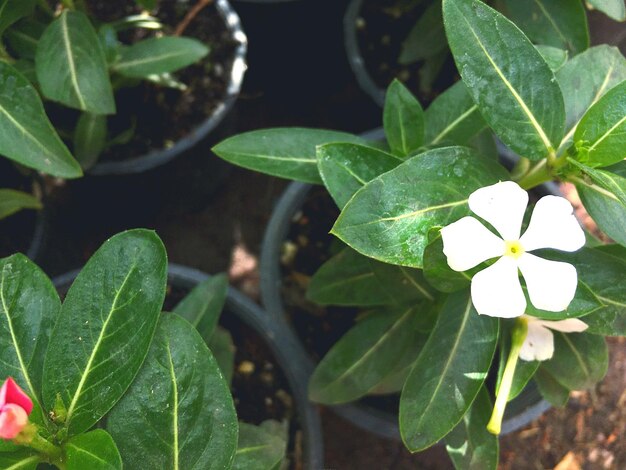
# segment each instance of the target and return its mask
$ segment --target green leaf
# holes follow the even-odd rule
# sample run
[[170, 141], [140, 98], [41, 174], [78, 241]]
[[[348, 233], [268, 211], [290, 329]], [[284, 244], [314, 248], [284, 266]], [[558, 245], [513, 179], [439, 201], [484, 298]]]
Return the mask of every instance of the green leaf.
[[26, 78], [32, 85], [37, 86], [37, 80], [34, 62], [26, 59], [19, 59], [12, 64], [14, 68]]
[[584, 147], [583, 161], [586, 165], [594, 167], [610, 165], [626, 159], [626, 80], [610, 90], [591, 107], [585, 114], [578, 125], [574, 134], [574, 141], [577, 147]]
[[405, 86], [395, 78], [387, 89], [384, 108], [383, 119], [385, 134], [390, 147], [393, 154], [403, 157], [407, 156], [418, 149], [423, 144], [424, 128], [424, 114], [421, 106], [419, 102]]
[[199, 333], [185, 320], [175, 314], [163, 314], [148, 356], [137, 377], [128, 392], [109, 414], [107, 428], [114, 438], [127, 468], [182, 469], [202, 468], [211, 469], [230, 468], [236, 450], [238, 425], [232, 398], [216, 362]]
[[65, 462], [67, 470], [122, 470], [122, 459], [115, 443], [109, 433], [102, 429], [97, 429], [90, 432], [72, 437], [68, 441], [64, 446], [66, 459]]
[[568, 401], [570, 392], [569, 390], [554, 379], [543, 367], [539, 367], [534, 377], [534, 379], [542, 396], [546, 400], [552, 405], [556, 407], [564, 407]]
[[136, 3], [141, 7], [147, 10], [151, 10], [157, 7], [157, 0], [135, 0]]
[[585, 9], [579, 0], [535, 0], [531, 2], [521, 2], [513, 0], [504, 0], [509, 18], [534, 42], [538, 44], [546, 45], [568, 50], [573, 54], [581, 52], [589, 47], [589, 34]]
[[382, 150], [369, 146], [353, 143], [331, 143], [317, 147], [318, 169], [324, 184], [339, 208], [343, 208], [358, 189], [374, 178], [394, 168], [401, 163], [401, 159]]
[[[560, 69], [567, 63], [568, 57], [568, 51], [556, 47], [541, 45], [537, 45], [536, 47], [552, 71], [556, 72]], [[568, 99], [564, 97], [564, 101]]]
[[118, 234], [110, 239], [93, 255], [69, 289], [51, 337], [45, 360], [43, 388], [43, 400], [47, 410], [53, 408], [58, 393], [67, 409], [66, 425], [70, 436], [90, 429], [120, 399], [133, 380], [147, 354], [163, 302], [166, 284], [166, 254], [161, 240], [151, 231], [137, 229]]
[[9, 45], [12, 52], [19, 58], [34, 60], [39, 39], [46, 27], [46, 24], [42, 23], [31, 17], [26, 17], [11, 27], [4, 33], [4, 37]]
[[9, 453], [0, 453], [0, 468], [7, 470], [35, 470], [41, 461], [41, 457], [30, 450], [26, 449], [22, 449], [17, 451]]
[[115, 103], [107, 69], [106, 59], [100, 42], [95, 31], [88, 18], [82, 12], [66, 10], [48, 26], [40, 38], [35, 59], [38, 79], [44, 96], [67, 106], [95, 114], [115, 114]]
[[276, 469], [285, 458], [287, 443], [283, 428], [281, 424], [274, 421], [266, 421], [257, 426], [241, 422], [239, 424], [239, 440], [238, 447], [233, 464], [233, 470], [263, 470]]
[[566, 127], [567, 132], [561, 144], [561, 148], [570, 141], [581, 118], [589, 108], [595, 103], [610, 89], [622, 81], [626, 79], [626, 60], [617, 48], [605, 45], [601, 45], [592, 48], [574, 57], [565, 64], [556, 74], [558, 83], [563, 93], [566, 115]]
[[622, 204], [626, 211], [626, 179], [609, 171], [606, 171], [590, 168], [568, 157], [568, 161], [588, 177], [590, 181], [578, 178], [572, 179], [579, 185], [600, 193], [611, 199], [615, 200]]
[[20, 19], [31, 14], [33, 11], [37, 0], [0, 0], [0, 37], [7, 28]]
[[28, 167], [62, 178], [74, 178], [82, 175], [80, 168], [58, 136], [46, 115], [39, 95], [27, 79], [7, 63], [0, 61], [0, 154]]
[[409, 32], [408, 36], [403, 43], [398, 61], [401, 64], [411, 64], [421, 60], [427, 59], [445, 51], [447, 45], [443, 23], [440, 0], [436, 0], [429, 5]]
[[461, 470], [497, 470], [499, 457], [499, 448], [498, 437], [487, 431], [487, 426], [492, 410], [492, 405], [487, 389], [482, 387], [468, 412], [464, 416], [462, 421], [445, 437], [446, 449], [456, 469]]
[[190, 65], [205, 57], [209, 52], [209, 48], [199, 41], [192, 38], [165, 36], [154, 38], [145, 39], [130, 46], [121, 48], [118, 61], [113, 64], [113, 70], [122, 75], [129, 77], [144, 78], [150, 75], [174, 72]]
[[400, 402], [400, 431], [406, 447], [412, 452], [420, 451], [434, 444], [447, 434], [459, 423], [478, 394], [488, 373], [498, 340], [499, 321], [495, 318], [479, 315], [472, 306], [469, 291], [450, 295], [442, 308], [436, 325], [414, 366], [403, 389]]
[[467, 146], [474, 149], [478, 154], [491, 159], [495, 161], [499, 161], [499, 152], [492, 132], [489, 128], [485, 128], [480, 132], [468, 141]]
[[565, 117], [562, 94], [553, 73], [538, 51], [515, 25], [499, 13], [477, 0], [443, 0], [444, 22], [449, 43], [462, 78], [485, 120], [505, 144], [520, 155], [537, 160], [553, 154], [562, 137]]
[[424, 298], [432, 300], [433, 296], [424, 281], [420, 271], [380, 263], [363, 256], [349, 248], [346, 248], [322, 265], [312, 278], [307, 291], [307, 298], [321, 305], [371, 306], [402, 303]]
[[602, 304], [601, 308], [581, 319], [590, 327], [586, 332], [609, 336], [619, 335], [626, 336], [626, 261], [618, 258], [599, 249], [584, 248], [576, 253], [561, 256], [560, 260], [572, 263], [577, 269], [580, 284], [586, 285], [596, 298]]
[[23, 209], [40, 209], [43, 207], [40, 201], [36, 197], [31, 194], [11, 189], [0, 189], [0, 219], [5, 218]]
[[498, 163], [475, 154], [471, 149], [460, 147], [447, 147], [430, 150], [408, 160], [394, 169], [374, 179], [357, 192], [344, 208], [331, 231], [335, 235], [354, 249], [367, 256], [388, 263], [419, 268], [423, 267], [423, 252], [427, 244], [428, 231], [434, 226], [445, 226], [468, 214], [467, 198], [476, 189], [508, 179], [508, 173]]
[[74, 152], [83, 169], [87, 169], [93, 166], [104, 149], [106, 145], [107, 129], [107, 120], [106, 116], [83, 112], [79, 118], [74, 133]]
[[51, 330], [58, 315], [61, 304], [56, 291], [46, 274], [24, 255], [16, 254], [0, 261], [0, 377], [5, 378], [10, 375], [26, 392], [36, 405], [35, 422], [42, 423], [40, 395], [44, 365], [44, 357], [48, 344]]
[[588, 4], [594, 8], [604, 13], [611, 18], [617, 21], [622, 21], [626, 20], [626, 8], [623, 0], [587, 0]]
[[233, 342], [231, 334], [226, 330], [218, 325], [216, 328], [207, 344], [217, 362], [220, 369], [227, 383], [231, 384], [234, 372], [234, 367], [236, 347]]
[[390, 311], [386, 310], [370, 314], [355, 324], [330, 350], [318, 365], [309, 381], [309, 398], [316, 402], [326, 404], [336, 404], [350, 402], [365, 395], [385, 378], [396, 363], [397, 358], [414, 341], [416, 330], [415, 324], [419, 315], [412, 306]]
[[174, 307], [173, 311], [189, 321], [198, 331], [207, 343], [213, 335], [226, 300], [228, 288], [228, 278], [224, 273], [211, 277], [200, 283], [182, 300]]
[[458, 82], [435, 99], [425, 112], [425, 143], [432, 145], [440, 145], [445, 143], [459, 145], [464, 145], [487, 126], [476, 105], [468, 92], [467, 88], [463, 82]]
[[346, 133], [326, 130], [302, 128], [274, 128], [247, 132], [231, 137], [221, 142], [212, 149], [214, 153], [225, 160], [236, 165], [271, 175], [316, 184], [323, 184], [318, 169], [316, 153], [316, 146], [333, 142], [340, 142], [365, 143], [362, 138]]
[[606, 374], [608, 367], [608, 349], [604, 337], [586, 333], [562, 333], [553, 331], [555, 351], [551, 360], [543, 362], [541, 366], [547, 372], [561, 385], [570, 390], [581, 390], [594, 387]]

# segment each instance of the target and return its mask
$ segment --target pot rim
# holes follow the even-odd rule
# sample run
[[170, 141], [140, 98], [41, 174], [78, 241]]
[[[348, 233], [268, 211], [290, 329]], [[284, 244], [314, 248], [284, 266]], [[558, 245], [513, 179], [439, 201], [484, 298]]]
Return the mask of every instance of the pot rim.
[[[271, 351], [286, 377], [295, 401], [295, 407], [304, 438], [304, 458], [305, 468], [312, 470], [323, 468], [324, 457], [321, 422], [318, 408], [308, 400], [307, 391], [308, 375], [301, 369], [296, 366], [301, 359], [297, 347], [297, 338], [279, 322], [272, 318], [248, 297], [229, 285], [226, 302], [225, 309], [231, 312], [258, 334]], [[187, 288], [192, 288], [199, 283], [207, 279], [211, 276], [197, 269], [173, 263], [168, 263], [168, 281]], [[52, 281], [55, 287], [69, 286], [79, 273], [81, 269], [76, 269], [55, 277]]]
[[225, 95], [220, 103], [207, 118], [190, 131], [187, 135], [178, 140], [172, 147], [152, 150], [147, 153], [130, 159], [118, 161], [100, 161], [92, 168], [87, 170], [87, 174], [100, 176], [137, 174], [155, 168], [168, 162], [195, 145], [209, 134], [213, 129], [217, 127], [232, 108], [241, 90], [245, 72], [247, 67], [245, 58], [248, 44], [247, 38], [242, 28], [240, 18], [227, 0], [216, 0], [215, 5], [231, 36], [238, 44], [234, 53], [233, 62]]

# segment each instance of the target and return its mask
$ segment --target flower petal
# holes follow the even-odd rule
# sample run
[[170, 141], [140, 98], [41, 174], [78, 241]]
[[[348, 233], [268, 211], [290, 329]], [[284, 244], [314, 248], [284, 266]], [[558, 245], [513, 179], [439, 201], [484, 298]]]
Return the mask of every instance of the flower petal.
[[577, 275], [576, 268], [568, 263], [543, 259], [529, 253], [525, 253], [518, 260], [518, 264], [526, 283], [530, 301], [536, 308], [553, 312], [559, 312], [565, 310], [569, 305], [575, 294], [577, 286]]
[[564, 198], [556, 196], [545, 196], [536, 203], [528, 228], [520, 240], [523, 248], [527, 251], [543, 248], [552, 248], [569, 252], [579, 250], [585, 243], [585, 237], [584, 232], [573, 214], [573, 208], [570, 202]]
[[14, 404], [7, 404], [0, 410], [0, 438], [5, 439], [13, 439], [21, 432], [28, 422], [28, 417], [26, 411], [18, 405]]
[[515, 183], [508, 181], [478, 189], [470, 195], [468, 202], [470, 209], [476, 214], [488, 222], [497, 230], [504, 240], [519, 240], [523, 218], [528, 202], [528, 193]]
[[27, 414], [31, 413], [33, 406], [32, 400], [30, 398], [17, 384], [12, 377], [8, 377], [0, 389], [0, 408], [7, 404], [16, 404], [25, 410]]
[[455, 271], [464, 271], [470, 269], [484, 261], [502, 255], [505, 249], [504, 242], [490, 231], [481, 223], [477, 219], [467, 216], [441, 229], [441, 234], [443, 242], [443, 251], [447, 258], [448, 265]]
[[478, 313], [494, 317], [509, 318], [518, 317], [524, 313], [526, 306], [526, 300], [522, 290], [518, 274], [517, 264], [513, 258], [504, 256], [491, 266], [479, 272], [472, 278], [471, 287], [471, 294], [473, 303]]
[[549, 359], [553, 356], [554, 350], [554, 340], [552, 332], [537, 321], [528, 321], [528, 330], [526, 338], [520, 350], [520, 359], [527, 361], [544, 361]]
[[538, 320], [534, 320], [544, 326], [550, 329], [566, 333], [577, 332], [581, 332], [585, 331], [588, 327], [588, 325], [582, 321], [574, 318], [575, 319], [567, 319], [558, 321]]

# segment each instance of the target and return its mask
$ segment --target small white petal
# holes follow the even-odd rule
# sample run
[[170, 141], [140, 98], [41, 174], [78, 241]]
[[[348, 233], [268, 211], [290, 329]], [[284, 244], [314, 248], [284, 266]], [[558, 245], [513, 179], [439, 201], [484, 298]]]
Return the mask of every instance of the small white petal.
[[577, 286], [577, 275], [576, 268], [568, 263], [543, 259], [529, 253], [525, 253], [517, 260], [519, 267], [526, 282], [528, 292], [531, 303], [538, 309], [554, 312], [564, 311], [569, 305], [575, 294]]
[[539, 320], [539, 318], [536, 322], [550, 329], [566, 333], [577, 332], [581, 332], [585, 331], [588, 327], [588, 325], [582, 321], [578, 319], [568, 319], [557, 321]]
[[473, 276], [471, 284], [471, 295], [474, 306], [479, 314], [489, 315], [493, 317], [512, 318], [522, 315], [526, 308], [526, 300], [520, 283], [516, 261], [512, 257], [504, 256], [495, 263]]
[[521, 348], [519, 357], [523, 360], [528, 361], [544, 361], [552, 358], [554, 351], [554, 340], [552, 332], [537, 321], [528, 321], [528, 330], [526, 338]]
[[519, 241], [526, 251], [544, 248], [551, 248], [569, 252], [578, 251], [585, 243], [585, 237], [584, 232], [573, 214], [573, 208], [570, 202], [560, 196], [545, 196], [537, 202], [532, 214], [528, 228]]
[[493, 185], [478, 189], [470, 195], [468, 202], [470, 209], [476, 214], [488, 222], [497, 230], [504, 240], [519, 240], [523, 218], [528, 202], [528, 193], [517, 184], [509, 181], [505, 181]]
[[441, 229], [441, 234], [443, 242], [443, 251], [447, 258], [448, 265], [455, 271], [465, 271], [474, 267], [482, 262], [495, 257], [500, 256], [504, 253], [505, 246], [503, 241], [495, 235], [476, 219], [468, 216], [461, 219]]

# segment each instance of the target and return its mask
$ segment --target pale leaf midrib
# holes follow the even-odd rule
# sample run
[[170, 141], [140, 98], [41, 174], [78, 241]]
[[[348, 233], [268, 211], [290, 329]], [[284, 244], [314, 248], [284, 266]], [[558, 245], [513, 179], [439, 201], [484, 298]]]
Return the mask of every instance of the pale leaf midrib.
[[265, 445], [260, 445], [247, 447], [238, 449], [235, 454], [243, 454], [265, 449], [268, 448], [272, 448], [271, 444], [263, 444]]
[[40, 458], [37, 456], [31, 456], [6, 468], [5, 470], [18, 470], [32, 464], [40, 462]]
[[573, 50], [573, 46], [571, 43], [562, 32], [558, 26], [553, 18], [545, 8], [544, 4], [539, 0], [535, 0], [535, 2], [554, 29], [562, 40], [562, 41], [566, 43], [569, 48]]
[[507, 79], [496, 63], [494, 61], [465, 16], [459, 10], [460, 15], [466, 23], [468, 28], [475, 38], [477, 43], [498, 75], [526, 115], [529, 121], [539, 136], [546, 149], [549, 154], [554, 153], [554, 150], [550, 141], [545, 132], [533, 114], [519, 94]]
[[61, 15], [61, 28], [64, 46], [68, 62], [71, 81], [75, 89], [75, 93], [80, 105], [80, 109], [86, 109], [86, 105], [81, 92], [76, 71], [76, 67], [73, 56], [67, 23], [67, 19], [68, 13]]
[[175, 57], [185, 57], [186, 53], [176, 52], [173, 52], [165, 54], [144, 58], [118, 62], [115, 66], [116, 70], [122, 70], [135, 67], [139, 65], [144, 65], [156, 62]]
[[103, 459], [99, 456], [90, 452], [84, 448], [82, 447], [76, 446], [76, 445], [72, 443], [68, 443], [67, 445], [66, 443], [66, 447], [71, 447], [80, 452], [90, 456], [100, 462], [102, 462], [106, 464], [110, 464], [109, 462]]
[[82, 392], [84, 386], [89, 375], [90, 375], [93, 362], [101, 344], [105, 337], [105, 333], [109, 323], [113, 316], [116, 310], [119, 297], [130, 277], [137, 265], [133, 265], [129, 270], [115, 296], [111, 307], [107, 317], [101, 328], [100, 332], [91, 353], [80, 380], [67, 411], [66, 423], [69, 425], [71, 421], [72, 416]]
[[178, 386], [170, 346], [169, 337], [166, 342], [166, 348], [168, 356], [170, 377], [171, 378], [173, 393], [172, 420], [173, 441], [173, 460], [174, 470], [179, 470], [179, 440], [178, 417], [178, 408], [179, 404], [178, 397]]
[[269, 160], [286, 161], [291, 161], [301, 163], [305, 163], [315, 165], [317, 166], [317, 160], [309, 158], [301, 157], [285, 157], [272, 155], [258, 154], [254, 154], [242, 152], [230, 152], [226, 151], [231, 155], [234, 155], [238, 157], [256, 158]]
[[588, 368], [581, 356], [578, 350], [574, 347], [573, 343], [569, 340], [566, 334], [561, 334], [562, 337], [574, 354], [576, 359], [588, 380], [592, 377]]
[[406, 268], [402, 266], [398, 266], [402, 274], [420, 293], [425, 297], [430, 300], [434, 300], [434, 297], [411, 276], [406, 272]]
[[626, 120], [626, 116], [622, 118], [614, 125], [603, 134], [600, 138], [596, 140], [592, 146], [587, 150], [592, 151], [598, 146], [596, 145], [598, 145], [609, 136], [610, 136], [613, 131], [623, 124]]
[[431, 144], [436, 144], [439, 142], [448, 134], [471, 114], [478, 109], [478, 105], [474, 104], [464, 112], [446, 126], [433, 140], [432, 138]]

